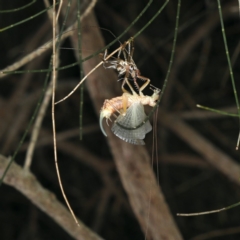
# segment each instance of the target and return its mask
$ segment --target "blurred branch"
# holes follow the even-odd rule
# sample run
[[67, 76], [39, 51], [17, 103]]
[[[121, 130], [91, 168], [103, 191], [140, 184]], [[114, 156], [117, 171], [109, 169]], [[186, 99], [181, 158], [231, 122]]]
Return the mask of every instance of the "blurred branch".
[[[178, 240], [182, 239], [169, 210], [162, 193], [157, 183], [152, 169], [150, 165], [150, 158], [145, 148], [141, 146], [136, 146], [123, 142], [112, 134], [109, 128], [107, 128], [108, 140], [112, 153], [124, 187], [127, 193], [133, 210], [141, 226], [146, 238], [153, 239], [173, 239]], [[115, 89], [120, 89], [120, 85], [117, 82], [117, 77], [112, 71], [107, 71], [103, 68], [100, 68], [89, 76], [86, 82], [89, 92], [95, 106], [96, 110], [98, 113], [104, 100], [115, 96], [120, 93], [120, 92]], [[88, 49], [92, 49], [93, 52], [101, 49], [104, 45], [100, 32], [96, 27], [96, 31], [89, 31], [83, 30], [82, 39], [83, 48]], [[87, 73], [94, 68], [93, 67], [99, 63], [99, 59], [93, 58], [83, 64], [85, 73]], [[90, 13], [84, 20], [84, 25], [93, 26], [98, 26], [94, 14]], [[73, 46], [76, 50], [77, 42], [77, 32], [72, 37]]]
[[240, 169], [240, 165], [235, 162], [231, 157], [215, 146], [208, 140], [204, 137], [199, 134], [196, 130], [191, 127], [186, 123], [180, 119], [176, 115], [172, 115], [165, 113], [161, 113], [161, 118], [159, 118], [161, 122], [164, 126], [168, 128], [181, 138], [190, 146], [207, 160], [213, 167], [219, 171], [229, 179], [236, 183], [240, 186], [239, 175]]
[[[168, 82], [169, 82], [168, 86], [165, 93], [162, 103], [166, 109], [170, 101], [168, 100], [171, 98], [174, 85], [176, 84], [175, 82], [180, 70], [184, 63], [188, 60], [190, 55], [193, 51], [198, 45], [200, 43], [209, 35], [214, 28], [220, 24], [219, 19], [219, 14], [217, 8], [216, 9], [216, 10], [210, 14], [209, 15], [196, 29], [179, 47], [178, 45], [176, 56], [174, 60], [172, 69], [170, 77]], [[233, 8], [233, 1], [230, 1], [230, 2], [222, 7], [223, 15], [225, 19], [232, 17], [239, 12], [235, 12]]]
[[[13, 187], [23, 194], [25, 196], [34, 204], [40, 209], [48, 215], [67, 232], [74, 238], [80, 240], [84, 239], [89, 240], [99, 240], [103, 239], [94, 233], [89, 229], [79, 220], [80, 227], [77, 226], [73, 220], [71, 215], [67, 209], [58, 201], [53, 193], [43, 188], [36, 178], [32, 173], [28, 171], [24, 171], [20, 166], [15, 163], [13, 163], [6, 176], [4, 179], [4, 183]], [[0, 156], [0, 179], [8, 163], [8, 159], [1, 155]]]

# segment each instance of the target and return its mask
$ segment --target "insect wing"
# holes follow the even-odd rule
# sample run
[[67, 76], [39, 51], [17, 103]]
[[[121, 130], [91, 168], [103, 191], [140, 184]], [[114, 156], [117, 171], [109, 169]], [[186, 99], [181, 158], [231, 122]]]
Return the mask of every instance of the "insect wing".
[[123, 141], [136, 145], [145, 145], [145, 142], [141, 139], [122, 139]]
[[141, 103], [137, 102], [138, 103], [133, 103], [127, 110], [125, 115], [119, 115], [112, 127], [112, 132], [121, 139], [127, 142], [129, 142], [133, 144], [140, 144], [135, 141], [137, 140], [144, 139], [146, 134], [152, 130], [152, 127], [149, 121], [148, 121], [138, 128], [133, 130], [124, 129], [123, 127], [130, 128], [134, 128], [143, 122], [146, 117], [146, 114], [145, 114], [143, 105]]

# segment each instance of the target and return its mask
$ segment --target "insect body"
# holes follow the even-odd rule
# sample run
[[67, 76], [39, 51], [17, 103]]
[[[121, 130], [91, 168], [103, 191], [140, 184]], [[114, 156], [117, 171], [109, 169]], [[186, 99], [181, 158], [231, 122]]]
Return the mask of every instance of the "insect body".
[[[120, 126], [128, 128], [134, 128], [144, 121], [146, 117], [144, 110], [143, 105], [148, 105], [154, 107], [159, 97], [160, 90], [155, 88], [152, 96], [148, 96], [135, 94], [125, 93], [124, 92], [122, 96], [113, 98], [110, 100], [105, 100], [102, 108], [100, 114], [100, 127], [104, 135], [107, 136], [107, 135], [103, 127], [102, 122], [103, 118], [106, 118], [107, 125], [109, 118], [111, 121], [111, 116], [115, 115], [117, 118], [114, 124], [112, 128], [113, 133], [123, 140], [135, 144], [144, 144], [143, 140], [147, 132], [151, 131], [151, 125], [148, 121], [140, 127], [133, 130], [127, 130]], [[117, 125], [118, 122], [121, 126]], [[118, 112], [118, 118], [116, 115]]]
[[[140, 71], [135, 63], [133, 59], [134, 46], [133, 45], [133, 37], [131, 40], [126, 43], [123, 44], [118, 52], [118, 56], [112, 60], [106, 60], [107, 56], [107, 49], [103, 57], [104, 64], [102, 65], [107, 69], [116, 69], [119, 75], [119, 77], [124, 76], [122, 85], [122, 89], [123, 93], [128, 91], [123, 87], [126, 83], [130, 88], [132, 90], [129, 82], [128, 79], [134, 80], [134, 84], [139, 91], [139, 94], [142, 95], [142, 90], [150, 83], [150, 79], [141, 75]], [[137, 82], [137, 78], [142, 80], [146, 82], [140, 87], [139, 86]], [[124, 60], [120, 58], [122, 52]], [[126, 49], [126, 45], [128, 45], [128, 50]]]
[[[145, 144], [143, 140], [144, 139], [146, 134], [152, 130], [152, 127], [148, 119], [142, 126], [141, 126], [137, 128], [135, 126], [137, 126], [143, 122], [147, 116], [145, 114], [143, 105], [139, 102], [135, 102], [128, 108], [125, 115], [119, 115], [113, 125], [111, 131], [117, 136], [121, 139], [132, 144], [143, 145]], [[122, 127], [131, 128], [135, 128], [135, 129], [131, 130], [127, 130]]]
[[[123, 140], [130, 143], [135, 144], [139, 144], [143, 145], [145, 136], [152, 128], [150, 122], [145, 120], [147, 116], [145, 114], [143, 105], [155, 106], [157, 101], [159, 97], [160, 90], [155, 88], [151, 90], [155, 91], [152, 96], [145, 96], [142, 92], [150, 82], [150, 79], [141, 75], [140, 71], [135, 63], [133, 59], [134, 46], [133, 45], [133, 38], [132, 38], [120, 46], [120, 47], [117, 51], [117, 58], [113, 58], [113, 54], [108, 55], [106, 50], [102, 58], [103, 66], [107, 69], [116, 69], [118, 73], [119, 77], [123, 76], [122, 89], [123, 95], [119, 97], [113, 98], [110, 100], [105, 100], [100, 115], [100, 127], [104, 135], [107, 136], [102, 124], [103, 118], [106, 118], [107, 125], [110, 118], [110, 121], [113, 114], [116, 118], [111, 130], [114, 134]], [[128, 80], [133, 80], [133, 82], [139, 93], [136, 93]], [[138, 82], [136, 82], [140, 79], [146, 82], [139, 88]], [[125, 88], [126, 83], [132, 92], [130, 94]]]

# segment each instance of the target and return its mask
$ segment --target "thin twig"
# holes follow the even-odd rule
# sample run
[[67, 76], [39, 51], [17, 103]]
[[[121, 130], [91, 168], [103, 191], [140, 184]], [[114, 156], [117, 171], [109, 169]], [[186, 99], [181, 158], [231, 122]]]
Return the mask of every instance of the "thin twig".
[[49, 84], [49, 85], [44, 96], [44, 97], [43, 101], [39, 110], [39, 112], [34, 125], [33, 128], [30, 141], [29, 146], [27, 150], [26, 157], [24, 165], [24, 169], [27, 170], [29, 169], [32, 161], [33, 154], [37, 141], [42, 122], [46, 112], [48, 106], [51, 99], [52, 93], [52, 80]]
[[52, 68], [53, 68], [52, 75], [52, 120], [53, 136], [54, 154], [54, 158], [56, 170], [57, 175], [60, 188], [64, 199], [68, 207], [68, 208], [72, 215], [77, 225], [80, 226], [74, 213], [67, 198], [62, 184], [61, 179], [60, 173], [58, 165], [57, 150], [56, 134], [55, 115], [55, 95], [56, 87], [57, 75], [57, 71], [56, 69], [58, 65], [58, 60], [56, 52], [56, 34], [57, 28], [56, 30], [57, 23], [55, 7], [56, 7], [56, 0], [53, 0], [53, 46], [52, 63], [53, 61]]
[[[41, 55], [48, 50], [53, 46], [53, 40], [49, 41], [44, 44], [29, 54], [23, 57], [23, 58], [9, 66], [1, 70], [0, 71], [0, 79], [7, 76], [8, 75], [3, 72], [8, 72], [13, 71], [23, 66], [27, 63], [31, 61], [37, 57]], [[73, 34], [73, 32], [72, 30], [76, 27], [76, 23], [74, 23], [64, 31], [64, 32], [61, 36], [61, 41], [62, 41]], [[58, 38], [58, 36], [56, 36], [55, 40], [59, 39]]]
[[[83, 79], [81, 79], [81, 80], [71, 92], [63, 98], [55, 103], [56, 104], [58, 104], [63, 101], [70, 97], [80, 86], [86, 79], [89, 76], [98, 68], [105, 62], [103, 61], [102, 61], [99, 63], [87, 73]], [[122, 47], [121, 45], [120, 47], [115, 50], [105, 58], [105, 61], [114, 55], [115, 53], [120, 51]], [[127, 44], [130, 40], [130, 39], [125, 43]]]
[[240, 202], [233, 204], [227, 207], [226, 207], [219, 209], [208, 211], [193, 213], [178, 213], [177, 216], [181, 216], [188, 217], [195, 216], [206, 215], [210, 214], [217, 213], [231, 209], [236, 207], [240, 205]]

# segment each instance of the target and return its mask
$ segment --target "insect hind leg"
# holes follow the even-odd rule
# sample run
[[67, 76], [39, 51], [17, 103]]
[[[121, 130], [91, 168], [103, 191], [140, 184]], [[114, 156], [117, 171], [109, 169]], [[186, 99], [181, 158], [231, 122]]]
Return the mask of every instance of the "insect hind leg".
[[139, 94], [142, 95], [143, 95], [142, 91], [149, 85], [150, 81], [150, 79], [146, 77], [139, 75], [138, 74], [137, 78], [142, 80], [146, 82], [139, 88]]

